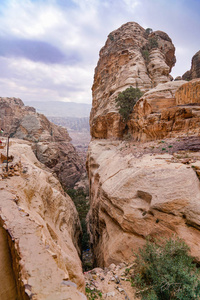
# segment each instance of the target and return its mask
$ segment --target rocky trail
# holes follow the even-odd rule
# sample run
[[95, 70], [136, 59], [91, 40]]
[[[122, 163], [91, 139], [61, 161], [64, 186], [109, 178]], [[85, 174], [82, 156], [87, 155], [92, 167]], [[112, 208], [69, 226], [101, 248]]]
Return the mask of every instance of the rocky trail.
[[103, 269], [99, 268], [96, 268], [90, 271], [83, 273], [86, 281], [86, 290], [88, 299], [100, 299], [110, 299], [123, 300], [121, 299], [130, 300], [134, 300], [141, 299], [137, 296], [137, 292], [132, 285], [132, 279], [134, 275], [133, 264], [129, 265], [125, 263], [122, 263], [118, 265], [112, 264], [108, 267]]

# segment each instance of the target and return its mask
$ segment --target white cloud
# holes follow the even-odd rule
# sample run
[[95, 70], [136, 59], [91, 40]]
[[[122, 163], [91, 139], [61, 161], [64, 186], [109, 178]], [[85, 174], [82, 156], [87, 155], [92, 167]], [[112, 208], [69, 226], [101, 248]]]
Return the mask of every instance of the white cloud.
[[62, 12], [54, 6], [48, 4], [48, 2], [44, 3], [44, 4], [37, 1], [33, 2], [29, 0], [22, 1], [12, 0], [8, 0], [7, 5], [3, 9], [3, 16], [1, 20], [1, 26], [3, 26], [5, 32], [21, 38], [25, 38], [29, 39], [36, 38], [41, 38], [51, 30], [59, 26], [60, 22], [62, 19]]
[[[91, 101], [91, 88], [93, 79], [94, 69], [97, 63], [99, 50], [104, 44], [109, 33], [128, 21], [135, 21], [145, 28], [149, 27], [155, 30], [162, 30], [169, 34], [176, 47], [177, 63], [172, 76], [182, 75], [190, 66], [191, 58], [199, 49], [199, 19], [192, 5], [197, 2], [191, 0], [188, 10], [186, 4], [179, 0], [169, 2], [153, 0], [42, 0], [7, 0], [4, 5], [0, 3], [1, 16], [0, 23], [0, 35], [10, 39], [20, 39], [33, 40], [47, 43], [53, 46], [66, 56], [68, 61], [62, 64], [36, 62], [23, 57], [0, 57], [0, 64], [1, 68], [0, 83], [1, 94], [19, 97], [25, 100], [58, 100], [86, 102]], [[184, 21], [186, 17], [192, 21], [188, 22]]]
[[125, 6], [126, 4], [128, 8], [131, 9], [135, 9], [137, 6], [141, 4], [141, 1], [135, 0], [123, 0], [125, 4]]
[[[5, 92], [4, 87], [8, 86], [9, 95], [4, 94], [0, 96], [13, 96], [21, 98], [27, 101], [29, 100], [39, 100], [43, 99], [60, 101], [65, 100], [77, 102], [91, 102], [91, 95], [90, 88], [92, 84], [91, 75], [90, 75], [92, 71], [90, 67], [84, 69], [78, 66], [71, 66], [53, 65], [53, 66], [41, 63], [35, 63], [25, 59], [4, 59], [0, 59], [0, 64], [7, 64], [7, 73], [1, 72], [0, 83], [0, 90]], [[37, 96], [37, 99], [33, 98]]]

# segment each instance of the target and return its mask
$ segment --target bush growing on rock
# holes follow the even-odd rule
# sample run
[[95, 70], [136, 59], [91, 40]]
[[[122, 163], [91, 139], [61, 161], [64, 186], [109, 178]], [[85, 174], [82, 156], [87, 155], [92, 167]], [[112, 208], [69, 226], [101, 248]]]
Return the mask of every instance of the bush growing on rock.
[[148, 35], [152, 33], [154, 31], [150, 28], [146, 28], [145, 33], [145, 34], [148, 38]]
[[149, 41], [149, 45], [150, 49], [158, 48], [158, 43], [156, 39], [157, 38], [150, 38]]
[[[159, 47], [157, 39], [157, 37], [150, 37], [152, 38], [148, 38], [148, 42], [142, 47], [141, 52], [142, 55], [146, 63], [150, 62], [149, 61], [150, 50], [155, 49]], [[147, 38], [148, 36], [151, 32], [150, 32], [147, 34], [148, 31], [147, 30], [150, 30], [150, 28], [147, 28], [146, 31], [146, 32]]]
[[86, 217], [87, 214], [89, 209], [89, 204], [86, 198], [88, 198], [87, 197], [89, 193], [90, 192], [86, 193], [81, 189], [76, 190], [74, 189], [68, 189], [67, 192], [68, 194], [72, 199], [75, 205], [78, 212], [83, 232], [82, 239], [82, 250], [85, 250], [89, 248], [89, 236], [87, 232]]
[[177, 299], [183, 300], [196, 299], [200, 299], [200, 272], [192, 262], [193, 260], [189, 254], [189, 248], [182, 239], [177, 239], [173, 238], [166, 240], [153, 242], [147, 241], [146, 245], [139, 252], [136, 259], [135, 272], [133, 278], [134, 285], [139, 289], [139, 293], [142, 295], [142, 299], [161, 300]]
[[146, 63], [147, 62], [148, 64], [149, 60], [149, 51], [147, 50], [142, 50], [141, 52], [143, 57]]
[[134, 88], [131, 86], [124, 91], [119, 93], [119, 94], [115, 101], [116, 101], [116, 104], [119, 109], [119, 112], [122, 117], [124, 121], [127, 121], [131, 112], [132, 112], [133, 108], [136, 103], [140, 98], [142, 95], [142, 93], [140, 89], [138, 88]]

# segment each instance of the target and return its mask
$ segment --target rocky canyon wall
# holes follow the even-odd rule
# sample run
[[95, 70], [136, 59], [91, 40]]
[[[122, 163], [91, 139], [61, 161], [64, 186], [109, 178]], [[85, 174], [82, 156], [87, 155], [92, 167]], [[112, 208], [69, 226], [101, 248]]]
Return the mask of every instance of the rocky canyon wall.
[[49, 172], [45, 170], [44, 165], [37, 160], [31, 148], [32, 143], [21, 140], [10, 139], [10, 154], [13, 160], [9, 164], [9, 171], [5, 172], [4, 156], [6, 155], [5, 150], [1, 148], [0, 193], [0, 235], [1, 243], [0, 247], [1, 267], [0, 278], [2, 278], [0, 285], [1, 287], [0, 291], [1, 299], [7, 300], [12, 299], [58, 300], [65, 299], [86, 299], [83, 293], [85, 285], [80, 258], [79, 240], [81, 232], [80, 223], [76, 209], [70, 197], [64, 193], [59, 181]]
[[[174, 234], [184, 239], [191, 249], [191, 253], [200, 263], [200, 248], [197, 242], [200, 237], [200, 189], [199, 180], [200, 158], [199, 106], [200, 102], [200, 79], [195, 79], [189, 82], [183, 80], [171, 81], [169, 73], [175, 61], [174, 47], [168, 35], [161, 31], [151, 32], [148, 36], [142, 27], [135, 23], [127, 23], [109, 35], [105, 45], [100, 52], [100, 57], [95, 72], [93, 88], [93, 105], [90, 120], [91, 132], [93, 139], [90, 144], [88, 152], [87, 165], [90, 187], [90, 210], [88, 216], [88, 226], [90, 234], [90, 238], [96, 264], [100, 266], [107, 266], [112, 263], [127, 262], [133, 261], [135, 251], [144, 244], [147, 237], [169, 237]], [[123, 121], [116, 107], [115, 99], [120, 91], [124, 90], [129, 86], [138, 87], [145, 93], [136, 104], [127, 123]], [[146, 43], [152, 43], [157, 46], [148, 50], [148, 60], [144, 57], [147, 49]], [[125, 129], [129, 134], [131, 140], [123, 140]]]
[[182, 78], [185, 80], [191, 80], [193, 79], [200, 78], [200, 51], [199, 51], [192, 57], [191, 68], [191, 69], [185, 73], [183, 74]]
[[146, 93], [144, 95], [136, 104], [130, 117], [128, 124], [131, 134], [135, 140], [145, 141], [180, 136], [184, 136], [199, 135], [200, 115], [199, 117], [200, 107], [200, 79], [195, 79], [187, 83], [184, 81], [174, 81], [160, 85]]
[[38, 159], [50, 169], [55, 174], [56, 174], [62, 184], [66, 188], [73, 188], [75, 184], [81, 177], [81, 176], [85, 171], [85, 167], [84, 163], [71, 143], [69, 135], [66, 129], [56, 125], [49, 121], [44, 115], [37, 113], [33, 107], [25, 106], [21, 100], [16, 98], [0, 98], [0, 125], [4, 130], [4, 134], [17, 138], [27, 140], [32, 142], [32, 147]]
[[[187, 244], [191, 247], [191, 254], [200, 262], [200, 248], [197, 242], [200, 237], [200, 189], [199, 180], [195, 171], [196, 166], [199, 170], [200, 162], [200, 154], [186, 163], [184, 160], [186, 153], [167, 154], [160, 149], [157, 153], [153, 153], [153, 148], [159, 147], [160, 144], [154, 142], [151, 144], [145, 143], [132, 145], [118, 141], [102, 140], [94, 140], [90, 145], [88, 155], [88, 171], [90, 183], [91, 205], [88, 218], [91, 241], [95, 257], [95, 262], [101, 266], [108, 266], [112, 263], [128, 262], [132, 262], [134, 258], [134, 254], [141, 246], [145, 244], [145, 238], [150, 237], [170, 237], [173, 233], [184, 239]], [[171, 140], [170, 144], [171, 148], [173, 144]], [[161, 143], [162, 147], [167, 145]]]

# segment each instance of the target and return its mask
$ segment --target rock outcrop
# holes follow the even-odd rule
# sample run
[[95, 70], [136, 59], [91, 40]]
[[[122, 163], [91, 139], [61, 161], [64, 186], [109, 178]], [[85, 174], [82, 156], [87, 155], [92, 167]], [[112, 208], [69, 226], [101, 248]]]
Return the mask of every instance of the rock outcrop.
[[200, 79], [196, 79], [189, 82], [181, 81], [176, 81], [159, 85], [155, 88], [144, 94], [142, 98], [136, 103], [129, 121], [128, 125], [130, 132], [134, 139], [142, 141], [152, 140], [187, 135], [199, 135], [199, 130], [200, 118], [199, 114], [200, 110]]
[[85, 170], [84, 164], [73, 145], [71, 144], [69, 135], [66, 129], [50, 122], [44, 115], [37, 113], [33, 107], [24, 106], [23, 102], [19, 99], [13, 98], [0, 98], [0, 127], [4, 128], [4, 133], [8, 134], [12, 137], [31, 141], [33, 149], [38, 159], [55, 173], [64, 187], [69, 188], [74, 187], [75, 183], [80, 179], [81, 175]]
[[[14, 299], [56, 300], [67, 299], [87, 299], [82, 293], [85, 285], [82, 270], [81, 262], [79, 258], [80, 251], [79, 246], [79, 236], [81, 232], [79, 218], [75, 207], [70, 197], [64, 193], [59, 182], [52, 174], [45, 170], [43, 165], [37, 160], [31, 148], [31, 143], [26, 141], [10, 139], [10, 151], [13, 160], [9, 164], [8, 178], [0, 172], [4, 179], [0, 179], [0, 238], [1, 242], [0, 249], [0, 257], [1, 265], [0, 278], [2, 279], [0, 283], [0, 298], [5, 300]], [[4, 167], [4, 163], [0, 165]]]
[[187, 71], [187, 72], [183, 74], [182, 79], [186, 80], [190, 80], [198, 78], [200, 78], [200, 50], [193, 56], [192, 60], [191, 67], [190, 71]]
[[[169, 72], [175, 61], [174, 52], [174, 47], [168, 35], [160, 31], [148, 33], [136, 23], [127, 23], [109, 35], [105, 45], [100, 52], [100, 58], [95, 73], [93, 88], [93, 106], [90, 120], [91, 132], [93, 139], [89, 145], [87, 163], [90, 188], [90, 210], [88, 214], [88, 225], [93, 253], [96, 265], [107, 268], [111, 263], [130, 262], [134, 260], [134, 253], [144, 244], [147, 237], [169, 237], [175, 234], [183, 239], [190, 246], [192, 255], [200, 263], [200, 247], [196, 241], [200, 239], [200, 187], [199, 183], [200, 169], [200, 80], [196, 79], [189, 82], [182, 80], [170, 81]], [[124, 90], [131, 85], [140, 88], [144, 93], [134, 107], [128, 121], [124, 122], [116, 108], [115, 99], [119, 92]], [[127, 132], [132, 140], [121, 140]], [[154, 46], [149, 49], [147, 43]]]
[[[160, 149], [161, 154], [153, 154], [151, 150], [161, 145], [157, 142], [152, 142], [152, 144], [132, 144], [129, 151], [130, 144], [117, 141], [113, 142], [109, 140], [96, 140], [90, 143], [88, 155], [88, 170], [90, 185], [91, 202], [88, 218], [91, 239], [96, 265], [103, 267], [108, 266], [112, 263], [127, 262], [132, 262], [134, 259], [134, 252], [137, 252], [138, 248], [145, 244], [145, 238], [150, 237], [170, 237], [173, 233], [184, 239], [191, 249], [191, 254], [195, 257], [197, 261], [200, 261], [200, 248], [197, 242], [200, 237], [200, 189], [199, 180], [195, 171], [195, 167], [199, 168], [200, 158], [199, 153], [189, 161], [181, 160], [180, 157], [186, 159], [192, 154], [187, 152], [172, 155], [166, 154], [162, 154], [163, 150]], [[146, 154], [141, 152], [146, 148], [149, 149]], [[169, 144], [171, 148], [174, 144]], [[161, 144], [163, 148], [165, 144]]]
[[170, 82], [171, 78], [169, 74], [176, 60], [174, 55], [175, 49], [169, 36], [165, 33], [161, 31], [157, 31], [149, 33], [137, 23], [130, 22], [125, 24], [118, 29], [110, 33], [106, 42], [105, 46], [101, 49], [99, 61], [95, 70], [94, 83], [92, 88], [93, 96], [93, 104], [90, 118], [91, 136], [97, 138], [103, 138], [118, 137], [122, 136], [125, 125], [120, 118], [116, 106], [115, 99], [120, 92], [131, 86], [140, 88], [144, 93], [160, 83]]

